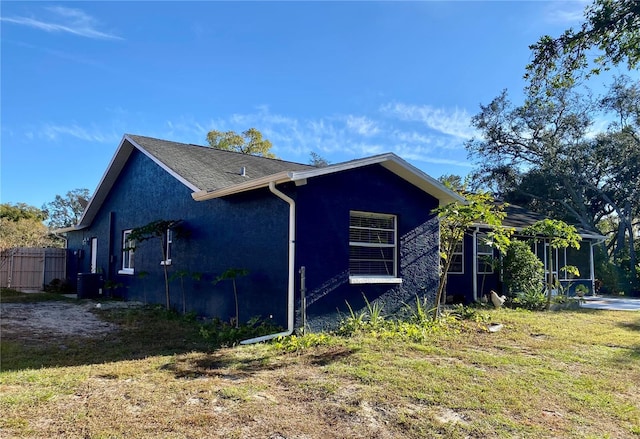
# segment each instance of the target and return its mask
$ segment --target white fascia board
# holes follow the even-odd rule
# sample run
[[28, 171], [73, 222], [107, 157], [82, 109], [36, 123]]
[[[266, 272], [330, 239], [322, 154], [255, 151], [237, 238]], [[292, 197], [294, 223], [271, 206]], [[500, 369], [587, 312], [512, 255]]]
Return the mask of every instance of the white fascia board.
[[56, 234], [66, 233], [69, 232], [81, 230], [87, 228], [87, 226], [85, 225], [73, 225], [75, 226], [71, 226], [52, 230], [51, 233]]
[[303, 171], [292, 172], [292, 180], [296, 181], [339, 172], [359, 168], [365, 166], [381, 163], [391, 158], [394, 154], [388, 153], [361, 159], [354, 160], [324, 167]]
[[145, 148], [138, 144], [132, 139], [128, 136], [125, 135], [125, 138], [137, 149], [154, 162], [159, 166], [165, 171], [187, 187], [193, 192], [197, 192], [201, 190], [176, 172], [165, 164], [159, 160], [153, 155], [146, 150]]
[[100, 206], [104, 201], [127, 162], [134, 148], [138, 150], [168, 173], [193, 191], [200, 191], [200, 189], [189, 182], [169, 168], [127, 135], [124, 135], [117, 149], [99, 183], [95, 192], [84, 211], [77, 226], [72, 230], [78, 230], [88, 227], [93, 220]]
[[417, 187], [428, 193], [438, 199], [441, 206], [453, 202], [466, 203], [466, 199], [448, 188], [438, 181], [391, 152], [379, 155], [370, 157], [306, 171], [298, 171], [292, 173], [292, 181], [297, 181], [338, 172], [354, 169], [375, 164], [380, 164], [387, 169]]
[[192, 198], [196, 201], [203, 201], [211, 199], [218, 198], [239, 193], [267, 187], [272, 182], [276, 184], [292, 181], [291, 173], [287, 171], [286, 171], [250, 180], [242, 183], [227, 187], [211, 191], [207, 191], [199, 190], [192, 193]]
[[438, 199], [441, 205], [453, 202], [467, 203], [463, 197], [447, 188], [439, 182], [392, 153], [388, 153], [380, 155], [346, 162], [315, 169], [291, 172], [287, 171], [252, 180], [236, 185], [212, 191], [205, 191], [193, 192], [192, 197], [197, 201], [201, 201], [211, 199], [268, 186], [270, 182], [281, 183], [290, 181], [295, 182], [303, 182], [312, 178], [376, 164], [380, 164], [400, 177]]
[[392, 153], [390, 159], [382, 163], [383, 166], [407, 181], [438, 199], [440, 206], [446, 205], [453, 202], [458, 202], [463, 204], [467, 204], [467, 200], [462, 196], [450, 189], [440, 182], [409, 163]]
[[[98, 208], [106, 198], [109, 191], [130, 155], [134, 148], [127, 146], [127, 136], [123, 136], [117, 149], [99, 183], [93, 195], [89, 201], [76, 227], [77, 229], [87, 227], [93, 219]], [[94, 210], [94, 204], [96, 207]]]

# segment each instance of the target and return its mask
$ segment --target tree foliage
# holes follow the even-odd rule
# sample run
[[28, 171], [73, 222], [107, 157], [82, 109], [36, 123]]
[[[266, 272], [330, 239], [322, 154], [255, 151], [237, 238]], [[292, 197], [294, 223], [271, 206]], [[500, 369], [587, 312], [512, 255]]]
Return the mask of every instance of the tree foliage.
[[46, 213], [36, 207], [21, 203], [16, 204], [8, 203], [0, 204], [0, 252], [16, 247], [60, 247], [63, 242], [51, 236], [47, 228], [42, 222], [46, 217]]
[[[150, 240], [157, 240], [159, 245], [161, 260], [165, 261], [167, 250], [167, 244], [166, 237], [169, 230], [176, 231], [176, 237], [185, 236], [187, 233], [182, 224], [182, 220], [156, 220], [142, 226], [132, 229], [129, 238], [134, 244], [134, 249], [140, 243]], [[171, 310], [170, 289], [169, 285], [170, 281], [168, 273], [168, 264], [162, 263], [165, 285], [165, 293], [166, 309]]]
[[254, 128], [251, 128], [239, 134], [233, 131], [229, 131], [223, 132], [215, 130], [210, 131], [207, 135], [207, 141], [211, 147], [231, 151], [252, 155], [270, 158], [277, 158], [271, 151], [272, 145], [270, 141], [264, 138], [260, 131]]
[[550, 86], [563, 88], [574, 84], [577, 76], [584, 74], [588, 75], [596, 74], [612, 65], [625, 64], [630, 71], [638, 67], [640, 60], [640, 3], [636, 0], [597, 0], [586, 8], [584, 14], [585, 20], [578, 30], [568, 29], [560, 37], [554, 38], [548, 35], [541, 37], [538, 42], [530, 46], [533, 54], [532, 61], [527, 67], [526, 77], [530, 82], [530, 89], [536, 91], [545, 84]]
[[46, 225], [50, 228], [55, 229], [73, 226], [79, 222], [80, 218], [90, 199], [90, 193], [88, 189], [82, 188], [78, 188], [67, 192], [65, 196], [56, 195], [54, 201], [44, 204], [42, 209], [47, 215]]
[[249, 274], [249, 270], [242, 268], [229, 268], [219, 275], [214, 281], [214, 285], [222, 281], [227, 280], [231, 280], [233, 290], [235, 306], [234, 326], [239, 329], [239, 301], [236, 280]]
[[[522, 106], [512, 105], [505, 91], [488, 105], [481, 106], [481, 112], [472, 119], [472, 123], [482, 134], [481, 138], [471, 140], [466, 145], [471, 157], [476, 159], [475, 182], [493, 191], [509, 203], [522, 205], [548, 216], [579, 224], [584, 228], [594, 230], [605, 220], [612, 228], [601, 232], [610, 232], [609, 248], [614, 258], [618, 259], [625, 254], [629, 257], [629, 279], [637, 279], [637, 263], [634, 229], [638, 227], [640, 215], [640, 144], [640, 83], [623, 76], [617, 78], [603, 97], [595, 98], [578, 93], [572, 88], [551, 88], [545, 93], [529, 97]], [[613, 121], [606, 130], [593, 136], [593, 121], [598, 118], [606, 118]]]
[[451, 265], [452, 257], [457, 245], [462, 241], [465, 235], [472, 226], [482, 224], [491, 229], [487, 234], [487, 243], [501, 252], [506, 251], [513, 230], [502, 227], [502, 221], [505, 217], [504, 205], [495, 203], [493, 197], [487, 193], [481, 192], [479, 193], [461, 193], [466, 199], [465, 203], [455, 202], [436, 208], [433, 212], [437, 214], [440, 220], [440, 252], [442, 263], [440, 273], [440, 282], [436, 297], [435, 317], [439, 314], [439, 307], [446, 287], [447, 275]]
[[330, 161], [323, 157], [319, 154], [311, 150], [310, 155], [309, 164], [316, 167], [326, 167], [330, 165]]
[[553, 276], [553, 249], [559, 249], [574, 248], [579, 250], [581, 238], [574, 226], [559, 220], [551, 219], [544, 219], [525, 228], [520, 232], [524, 236], [530, 236], [536, 241], [544, 241], [547, 247], [547, 266], [548, 270], [546, 286], [547, 290], [547, 309], [550, 307], [553, 289], [556, 288], [556, 282]]

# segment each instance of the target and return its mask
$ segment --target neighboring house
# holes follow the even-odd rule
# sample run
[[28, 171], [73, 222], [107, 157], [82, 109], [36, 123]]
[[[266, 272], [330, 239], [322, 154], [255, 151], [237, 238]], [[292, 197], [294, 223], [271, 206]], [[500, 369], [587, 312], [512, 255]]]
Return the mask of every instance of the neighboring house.
[[[337, 312], [363, 308], [365, 299], [384, 301], [385, 311], [391, 313], [422, 295], [434, 301], [439, 271], [439, 221], [431, 211], [439, 205], [462, 200], [459, 196], [394, 154], [385, 154], [319, 168], [301, 164], [133, 135], [125, 135], [77, 226], [65, 230], [71, 257], [69, 277], [96, 273], [113, 288], [103, 292], [129, 300], [164, 303], [163, 265], [169, 265], [170, 272], [183, 271], [203, 273], [201, 280], [185, 279], [186, 310], [227, 321], [235, 315], [233, 294], [229, 282], [212, 282], [228, 268], [248, 269], [248, 275], [237, 280], [241, 323], [260, 315], [292, 331], [295, 315], [304, 317], [313, 330], [335, 325]], [[159, 242], [144, 242], [131, 249], [128, 240], [131, 230], [156, 220], [181, 220], [191, 235], [184, 239], [166, 235], [167, 255], [161, 254]], [[181, 281], [171, 282], [172, 305], [182, 310]], [[300, 309], [302, 285], [305, 291], [306, 310]]]
[[[501, 294], [504, 293], [498, 264], [499, 256], [498, 252], [486, 243], [486, 234], [489, 230], [486, 225], [478, 224], [466, 234], [463, 240], [456, 249], [447, 278], [447, 301], [455, 303], [470, 303], [479, 300], [493, 290]], [[578, 285], [585, 285], [592, 294], [595, 290], [594, 257], [593, 247], [606, 239], [604, 235], [581, 228], [576, 228], [582, 239], [579, 250], [571, 248], [552, 250], [552, 272], [571, 296]], [[503, 227], [514, 228], [513, 239], [521, 239], [530, 241], [532, 250], [544, 264], [545, 272], [548, 273], [549, 267], [547, 244], [542, 240], [535, 242], [529, 237], [523, 237], [520, 233], [523, 229], [545, 218], [544, 216], [514, 205], [508, 205], [505, 209], [506, 217], [502, 223]], [[575, 277], [563, 270], [564, 266], [576, 266], [581, 276]]]

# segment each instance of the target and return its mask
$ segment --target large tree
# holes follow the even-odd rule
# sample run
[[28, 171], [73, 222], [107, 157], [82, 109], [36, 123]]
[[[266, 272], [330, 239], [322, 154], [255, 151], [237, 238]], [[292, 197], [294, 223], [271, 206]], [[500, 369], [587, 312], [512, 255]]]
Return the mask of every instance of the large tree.
[[215, 130], [210, 131], [207, 135], [207, 141], [211, 147], [253, 155], [271, 158], [277, 158], [271, 151], [272, 145], [270, 141], [264, 138], [260, 131], [254, 128], [251, 128], [239, 134], [233, 131], [229, 131], [223, 132]]
[[[637, 258], [635, 254], [634, 233], [640, 214], [640, 137], [640, 84], [624, 77], [619, 77], [603, 98], [595, 99], [577, 93], [573, 88], [549, 87], [537, 95], [530, 95], [523, 105], [517, 106], [511, 103], [504, 92], [489, 104], [481, 107], [481, 112], [472, 119], [472, 123], [481, 133], [481, 137], [467, 142], [467, 149], [478, 165], [475, 171], [476, 181], [491, 188], [508, 202], [524, 205], [542, 213], [595, 230], [604, 218], [617, 227], [610, 231], [613, 239], [610, 244], [613, 256], [618, 260], [623, 255], [629, 258], [629, 275], [632, 282], [637, 278]], [[592, 125], [595, 118], [614, 120], [606, 130], [594, 135]]]
[[83, 188], [69, 191], [64, 196], [56, 195], [54, 201], [44, 204], [42, 209], [48, 216], [46, 223], [49, 228], [54, 229], [62, 228], [72, 226], [78, 223], [84, 210], [89, 202], [90, 196], [89, 190]]
[[0, 253], [15, 247], [41, 247], [60, 246], [62, 241], [52, 238], [43, 222], [46, 218], [46, 213], [36, 207], [21, 203], [16, 204], [4, 203], [0, 205]]
[[625, 64], [630, 71], [635, 70], [640, 62], [640, 0], [596, 0], [585, 9], [584, 16], [585, 20], [578, 30], [568, 29], [560, 36], [555, 38], [548, 35], [541, 37], [538, 42], [530, 46], [532, 53], [532, 61], [527, 67], [526, 77], [530, 82], [530, 89], [535, 91], [546, 84], [555, 87], [565, 87], [574, 83], [581, 76], [589, 76], [613, 65]]

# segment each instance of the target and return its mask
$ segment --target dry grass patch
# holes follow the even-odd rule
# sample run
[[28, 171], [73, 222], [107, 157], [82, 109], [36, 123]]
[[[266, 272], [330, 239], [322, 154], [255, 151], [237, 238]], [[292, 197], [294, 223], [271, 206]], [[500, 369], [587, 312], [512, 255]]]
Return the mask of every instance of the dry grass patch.
[[[168, 319], [159, 314], [147, 316], [122, 310], [101, 315], [121, 328], [113, 335], [84, 344], [76, 344], [71, 362], [54, 352], [60, 339], [25, 348], [3, 337], [3, 365], [10, 354], [21, 358], [7, 360], [11, 367], [0, 372], [0, 436], [4, 438], [201, 438], [405, 438], [617, 437], [640, 437], [640, 316], [634, 313], [593, 311], [534, 313], [505, 310], [490, 312], [490, 319], [504, 324], [502, 332], [488, 333], [482, 323], [466, 321], [449, 331], [432, 333], [423, 343], [410, 343], [388, 334], [362, 334], [349, 338], [333, 337], [297, 340], [299, 348], [289, 352], [274, 344], [215, 349], [202, 340], [192, 322]], [[54, 360], [43, 361], [41, 355], [53, 355]]]

